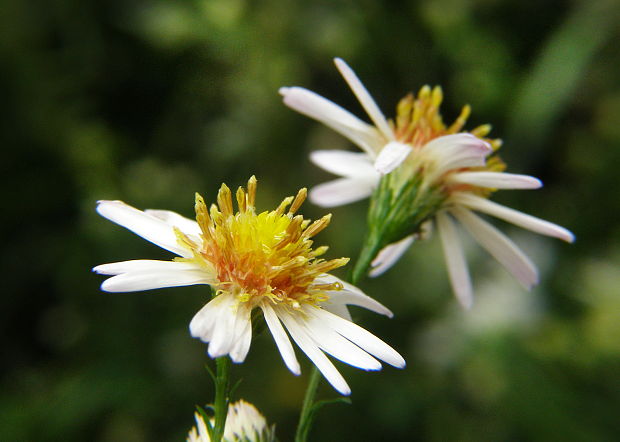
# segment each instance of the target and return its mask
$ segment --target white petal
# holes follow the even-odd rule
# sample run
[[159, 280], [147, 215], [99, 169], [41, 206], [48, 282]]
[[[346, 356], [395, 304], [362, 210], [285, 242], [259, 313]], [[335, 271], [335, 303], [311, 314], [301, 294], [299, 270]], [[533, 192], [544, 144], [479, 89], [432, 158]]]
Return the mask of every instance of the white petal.
[[433, 157], [435, 162], [435, 167], [432, 172], [435, 177], [440, 175], [451, 169], [466, 167], [475, 167], [484, 166], [486, 156], [493, 151], [491, 146], [486, 142], [468, 133], [461, 133], [457, 134], [446, 135], [432, 140], [423, 147], [424, 155]]
[[251, 309], [244, 306], [239, 306], [234, 333], [235, 336], [233, 340], [234, 343], [230, 353], [231, 360], [236, 363], [241, 363], [245, 360], [251, 344], [252, 335], [251, 316], [250, 317]]
[[[332, 356], [352, 366], [366, 370], [380, 370], [382, 366], [378, 361], [363, 350], [336, 332], [327, 327], [316, 318], [310, 317], [308, 319], [299, 321], [300, 325], [304, 328], [306, 332], [321, 349]], [[304, 310], [308, 308], [316, 308], [318, 307], [307, 306]]]
[[311, 161], [316, 165], [327, 171], [337, 175], [348, 177], [367, 177], [379, 179], [379, 175], [375, 169], [369, 155], [365, 153], [353, 152], [338, 150], [319, 150], [311, 152], [310, 157]]
[[390, 244], [382, 249], [371, 263], [372, 270], [368, 273], [370, 277], [378, 277], [394, 265], [407, 250], [414, 241], [414, 235], [410, 235], [399, 241], [391, 244]]
[[128, 292], [139, 291], [163, 288], [201, 284], [208, 284], [212, 282], [208, 275], [202, 270], [153, 270], [124, 273], [109, 278], [102, 283], [101, 289], [108, 292]]
[[574, 235], [568, 230], [558, 225], [524, 213], [504, 206], [481, 197], [465, 193], [458, 193], [453, 196], [452, 201], [458, 204], [461, 204], [475, 210], [483, 212], [537, 233], [544, 235], [558, 238], [571, 243], [575, 240]]
[[188, 235], [200, 236], [201, 232], [200, 228], [195, 220], [187, 218], [173, 211], [164, 210], [146, 209], [144, 212], [165, 222], [172, 227], [176, 227], [184, 233]]
[[481, 246], [483, 247], [493, 256], [518, 280], [528, 289], [538, 283], [538, 274], [536, 268], [525, 254], [505, 235], [490, 224], [468, 210], [460, 207], [452, 208], [451, 211]]
[[493, 172], [482, 171], [478, 172], [467, 172], [455, 173], [449, 179], [454, 182], [468, 184], [485, 188], [506, 189], [537, 189], [542, 187], [542, 182], [536, 178], [531, 176], [498, 172]]
[[374, 165], [375, 169], [382, 174], [386, 174], [390, 172], [400, 165], [408, 156], [412, 149], [409, 145], [395, 141], [389, 143], [382, 149], [377, 158]]
[[184, 257], [192, 257], [192, 252], [179, 245], [175, 234], [172, 228], [165, 222], [151, 215], [145, 213], [126, 204], [121, 201], [98, 201], [97, 212], [104, 217], [124, 227], [151, 242], [165, 249]]
[[212, 337], [209, 343], [208, 352], [209, 356], [213, 358], [221, 357], [230, 353], [235, 343], [234, 339], [235, 335], [233, 332], [237, 324], [237, 321], [242, 319], [239, 314], [239, 310], [235, 298], [232, 294], [223, 293], [217, 296], [222, 298], [215, 324]]
[[313, 92], [303, 88], [297, 87], [282, 87], [279, 91], [283, 98], [284, 103], [295, 111], [314, 119], [324, 124], [349, 139], [363, 150], [374, 158], [379, 149], [385, 142], [376, 128], [364, 122], [352, 114], [336, 104]]
[[310, 191], [309, 197], [312, 202], [322, 207], [333, 207], [347, 204], [361, 200], [370, 196], [377, 184], [378, 180], [374, 180], [355, 178], [343, 178], [320, 184], [312, 188]]
[[303, 328], [298, 324], [293, 316], [285, 312], [281, 312], [278, 316], [284, 323], [293, 339], [301, 349], [311, 360], [331, 385], [339, 392], [344, 395], [349, 395], [351, 391], [348, 385], [336, 368], [314, 342], [311, 337], [307, 335]]
[[[393, 314], [389, 309], [374, 299], [368, 296], [357, 287], [338, 278], [329, 274], [322, 274], [317, 278], [316, 282], [321, 283], [332, 283], [337, 282], [343, 285], [343, 290], [337, 291], [328, 291], [327, 293], [330, 298], [327, 303], [321, 305], [332, 312], [331, 306], [338, 304], [344, 304], [360, 306], [372, 311], [386, 316], [392, 318]], [[346, 317], [339, 314], [339, 316]]]
[[192, 319], [189, 326], [191, 336], [200, 339], [204, 342], [210, 342], [212, 337], [213, 332], [220, 310], [222, 302], [222, 297], [219, 296], [211, 300], [196, 313]]
[[95, 273], [106, 275], [115, 275], [132, 272], [146, 272], [173, 271], [198, 270], [202, 270], [199, 266], [193, 263], [189, 262], [161, 261], [157, 260], [130, 260], [128, 261], [104, 264], [97, 266], [92, 269]]
[[394, 140], [394, 135], [385, 117], [370, 94], [354, 72], [341, 58], [335, 58], [334, 61], [338, 69], [368, 115], [375, 125], [381, 132], [388, 141]]
[[266, 322], [281, 355], [286, 365], [293, 374], [298, 375], [301, 373], [300, 367], [293, 348], [287, 335], [271, 305], [267, 303], [260, 304], [260, 306], [263, 311]]
[[396, 367], [401, 368], [405, 367], [405, 362], [400, 354], [387, 344], [366, 330], [360, 327], [354, 323], [346, 320], [325, 310], [315, 308], [311, 310], [303, 310], [308, 314], [317, 318], [327, 326], [331, 328], [370, 354]]
[[346, 304], [344, 303], [342, 304], [333, 302], [333, 294], [338, 292], [329, 292], [330, 301], [328, 301], [322, 304], [321, 307], [326, 310], [349, 321], [353, 320]]
[[437, 229], [439, 232], [452, 289], [461, 305], [467, 309], [471, 308], [473, 301], [473, 292], [472, 285], [463, 249], [454, 224], [446, 213], [440, 212], [436, 216], [437, 222]]

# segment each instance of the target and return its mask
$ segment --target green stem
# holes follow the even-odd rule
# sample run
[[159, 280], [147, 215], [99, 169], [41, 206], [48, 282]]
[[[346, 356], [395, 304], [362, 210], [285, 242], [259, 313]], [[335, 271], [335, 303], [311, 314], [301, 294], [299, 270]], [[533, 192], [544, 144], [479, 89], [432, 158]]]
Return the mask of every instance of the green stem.
[[212, 438], [213, 442], [220, 442], [223, 437], [228, 409], [229, 397], [229, 376], [231, 361], [226, 355], [222, 357], [216, 358], [216, 369], [217, 369], [215, 381], [214, 419], [213, 436]]
[[364, 243], [363, 247], [350, 275], [350, 282], [355, 285], [367, 274], [372, 262], [379, 252], [382, 246], [380, 239], [382, 235], [369, 233], [369, 234]]
[[295, 437], [295, 442], [306, 442], [312, 423], [313, 419], [312, 407], [313, 409], [314, 399], [316, 395], [316, 391], [320, 381], [320, 373], [317, 367], [313, 365], [312, 370], [306, 391], [303, 403], [298, 426]]

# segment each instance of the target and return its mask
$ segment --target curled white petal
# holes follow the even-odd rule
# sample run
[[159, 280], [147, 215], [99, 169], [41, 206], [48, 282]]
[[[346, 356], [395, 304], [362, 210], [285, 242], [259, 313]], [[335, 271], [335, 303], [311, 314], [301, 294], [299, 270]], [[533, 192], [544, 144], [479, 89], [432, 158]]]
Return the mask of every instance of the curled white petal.
[[355, 286], [340, 279], [332, 275], [327, 274], [323, 274], [315, 280], [319, 283], [334, 283], [334, 282], [342, 284], [344, 290], [332, 291], [328, 291], [329, 301], [322, 306], [342, 304], [359, 306], [369, 310], [386, 316], [392, 318], [393, 314], [389, 309], [379, 302], [367, 295]]
[[323, 207], [334, 207], [347, 204], [361, 200], [370, 196], [376, 186], [378, 180], [362, 178], [343, 178], [320, 184], [312, 188], [309, 194], [309, 198], [313, 203]]
[[567, 242], [572, 243], [575, 239], [574, 235], [568, 230], [558, 225], [501, 205], [484, 198], [466, 193], [453, 194], [452, 201], [456, 204], [460, 204], [474, 210], [479, 211], [504, 220], [521, 227], [543, 235], [559, 238]]
[[130, 292], [148, 290], [171, 287], [184, 286], [200, 284], [208, 284], [212, 282], [208, 276], [204, 271], [195, 269], [183, 270], [176, 269], [172, 270], [163, 270], [158, 268], [149, 270], [122, 273], [107, 279], [101, 285], [101, 289], [108, 292]]
[[361, 327], [352, 322], [346, 320], [325, 310], [316, 308], [304, 308], [304, 312], [319, 319], [325, 326], [331, 328], [367, 352], [376, 357], [395, 367], [402, 368], [406, 365], [402, 356], [391, 347], [380, 339]]
[[537, 178], [525, 175], [496, 172], [478, 171], [480, 172], [463, 172], [452, 174], [449, 179], [454, 182], [468, 184], [480, 187], [502, 189], [537, 189], [542, 187], [542, 182]]
[[428, 158], [432, 158], [434, 162], [434, 167], [432, 171], [432, 175], [429, 179], [433, 179], [452, 169], [466, 167], [480, 167], [485, 165], [485, 157], [492, 152], [491, 146], [486, 142], [468, 133], [455, 134], [447, 135], [436, 138], [427, 143], [423, 148], [424, 155]]
[[377, 129], [361, 120], [340, 106], [313, 92], [301, 87], [282, 87], [279, 91], [283, 98], [284, 103], [295, 111], [314, 119], [324, 124], [349, 139], [359, 147], [374, 158], [380, 147], [384, 142]]
[[309, 318], [304, 321], [300, 321], [300, 325], [305, 329], [307, 333], [322, 350], [339, 360], [352, 366], [366, 370], [380, 370], [382, 366], [378, 361], [353, 343], [336, 332], [325, 326], [322, 322], [315, 318]]
[[461, 207], [456, 207], [450, 210], [469, 232], [479, 244], [483, 247], [494, 257], [525, 287], [529, 289], [538, 283], [538, 273], [536, 268], [527, 256], [505, 235], [490, 224], [468, 210]]
[[414, 241], [414, 235], [410, 235], [399, 241], [391, 244], [390, 244], [382, 249], [371, 263], [372, 270], [368, 273], [370, 277], [377, 277], [384, 273], [396, 263], [408, 249]]
[[128, 205], [121, 201], [99, 201], [96, 210], [102, 216], [124, 227], [147, 240], [165, 249], [184, 257], [188, 257], [192, 256], [192, 252], [185, 248], [179, 245], [173, 229], [164, 221]]
[[376, 159], [374, 165], [375, 169], [382, 174], [388, 174], [402, 163], [408, 156], [411, 153], [412, 149], [408, 144], [401, 143], [396, 141], [392, 141], [383, 148]]
[[343, 395], [349, 395], [351, 392], [350, 388], [342, 376], [335, 367], [301, 326], [297, 322], [297, 318], [285, 312], [280, 312], [278, 316], [283, 322], [293, 339], [301, 349], [310, 359], [332, 386]]
[[265, 302], [260, 305], [264, 315], [265, 320], [281, 355], [286, 365], [293, 374], [298, 375], [301, 373], [300, 366], [295, 354], [294, 350], [286, 333], [272, 306]]
[[446, 213], [440, 212], [436, 216], [438, 230], [442, 245], [445, 259], [452, 288], [458, 300], [463, 307], [467, 309], [471, 308], [473, 301], [473, 289], [463, 249], [454, 224]]
[[335, 58], [334, 61], [338, 69], [345, 80], [374, 124], [381, 132], [388, 142], [394, 140], [394, 135], [385, 117], [370, 94], [352, 69], [340, 58]]
[[365, 177], [379, 179], [379, 175], [373, 166], [373, 164], [368, 154], [364, 153], [339, 150], [320, 150], [311, 152], [310, 158], [313, 163], [325, 170], [334, 174], [347, 177]]

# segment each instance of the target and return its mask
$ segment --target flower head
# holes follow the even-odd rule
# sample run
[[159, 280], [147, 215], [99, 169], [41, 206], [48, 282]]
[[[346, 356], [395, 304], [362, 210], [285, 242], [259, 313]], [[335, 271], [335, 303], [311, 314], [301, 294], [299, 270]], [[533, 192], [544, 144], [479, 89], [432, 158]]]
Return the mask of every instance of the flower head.
[[[251, 404], [243, 400], [229, 404], [223, 438], [223, 442], [270, 442], [275, 440], [274, 427], [268, 427], [264, 416]], [[189, 442], [210, 442], [210, 438], [206, 423], [202, 415], [196, 412], [195, 415], [196, 426], [191, 429], [186, 440]]]
[[295, 374], [300, 374], [300, 367], [282, 322], [293, 339], [341, 394], [350, 394], [349, 386], [323, 352], [352, 365], [368, 370], [378, 370], [382, 366], [371, 354], [394, 366], [404, 367], [404, 360], [395, 350], [351, 321], [346, 304], [357, 305], [391, 317], [389, 310], [351, 285], [327, 273], [348, 263], [348, 258], [325, 260], [319, 257], [327, 251], [327, 246], [313, 248], [312, 238], [329, 224], [330, 214], [312, 223], [296, 213], [306, 197], [306, 189], [300, 190], [296, 197], [287, 197], [275, 210], [257, 213], [255, 209], [256, 179], [251, 177], [246, 190], [239, 188], [235, 194], [238, 210], [234, 211], [231, 190], [223, 184], [218, 193], [217, 202], [208, 209], [201, 195], [196, 195], [196, 222], [173, 212], [156, 210], [140, 211], [119, 201], [100, 201], [97, 209], [98, 213], [179, 256], [172, 261], [135, 260], [96, 266], [93, 271], [113, 276], [102, 283], [102, 289], [111, 292], [126, 292], [198, 284], [209, 284], [216, 295], [194, 316], [190, 324], [191, 335], [209, 344], [208, 353], [213, 358], [229, 355], [234, 362], [243, 362], [250, 348], [252, 334], [251, 313], [254, 308], [260, 308], [287, 367]]
[[439, 109], [443, 98], [441, 88], [424, 86], [417, 95], [409, 94], [398, 103], [395, 120], [387, 120], [357, 76], [343, 60], [336, 59], [335, 64], [367, 113], [374, 125], [367, 124], [336, 104], [306, 89], [295, 87], [280, 89], [285, 104], [297, 111], [321, 122], [345, 136], [362, 149], [363, 153], [334, 150], [314, 151], [310, 159], [320, 167], [342, 177], [336, 180], [316, 186], [310, 193], [311, 201], [325, 207], [338, 206], [372, 196], [369, 214], [369, 230], [368, 249], [361, 254], [366, 257], [356, 269], [366, 272], [372, 260], [371, 276], [377, 276], [395, 263], [411, 244], [433, 225], [439, 230], [453, 290], [460, 302], [468, 308], [472, 303], [472, 289], [466, 264], [453, 221], [458, 220], [472, 236], [515, 276], [525, 287], [530, 288], [538, 281], [536, 268], [511, 240], [473, 212], [478, 211], [497, 217], [535, 232], [572, 242], [574, 238], [571, 232], [561, 227], [489, 201], [490, 194], [497, 189], [533, 189], [541, 187], [541, 182], [534, 177], [504, 173], [505, 166], [496, 153], [501, 144], [500, 140], [487, 138], [491, 126], [483, 125], [468, 132], [462, 131], [471, 110], [466, 105], [456, 120], [448, 126], [444, 123]]

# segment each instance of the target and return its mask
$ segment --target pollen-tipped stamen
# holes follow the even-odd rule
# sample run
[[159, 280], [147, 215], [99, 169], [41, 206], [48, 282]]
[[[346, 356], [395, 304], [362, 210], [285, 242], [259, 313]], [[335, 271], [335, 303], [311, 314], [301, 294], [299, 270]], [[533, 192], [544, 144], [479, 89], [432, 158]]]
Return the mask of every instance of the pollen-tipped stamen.
[[305, 200], [307, 196], [307, 189], [305, 188], [301, 188], [303, 189], [300, 189], [290, 207], [288, 213], [289, 215], [293, 215], [299, 208], [303, 203]]
[[239, 210], [240, 213], [245, 213], [247, 209], [247, 200], [245, 192], [243, 188], [239, 186], [236, 193], [236, 197], [237, 203]]
[[220, 210], [225, 217], [227, 217], [233, 214], [232, 196], [230, 190], [226, 184], [222, 184], [218, 193], [217, 198], [217, 202]]
[[304, 231], [302, 236], [305, 238], [310, 238], [316, 235], [328, 226], [331, 220], [331, 214], [327, 214], [320, 219], [315, 221]]
[[255, 200], [257, 185], [257, 180], [255, 176], [254, 175], [248, 180], [247, 189], [247, 196], [246, 194], [247, 202], [246, 207], [249, 209], [253, 209], [255, 206]]
[[208, 212], [206, 204], [203, 198], [200, 194], [196, 193], [195, 196], [195, 204], [196, 220], [203, 234], [209, 237], [211, 236], [211, 219]]
[[[462, 109], [459, 115], [455, 121], [448, 127], [447, 132], [450, 133], [456, 133], [460, 131], [464, 126], [471, 113], [471, 105], [465, 105]], [[477, 136], [481, 135], [474, 134], [472, 130], [472, 134]], [[489, 134], [488, 133], [483, 135]]]

